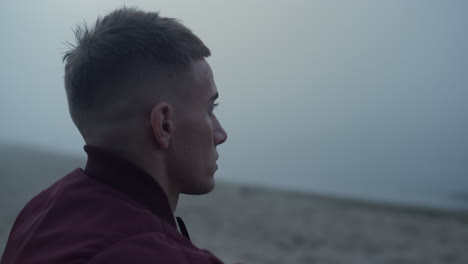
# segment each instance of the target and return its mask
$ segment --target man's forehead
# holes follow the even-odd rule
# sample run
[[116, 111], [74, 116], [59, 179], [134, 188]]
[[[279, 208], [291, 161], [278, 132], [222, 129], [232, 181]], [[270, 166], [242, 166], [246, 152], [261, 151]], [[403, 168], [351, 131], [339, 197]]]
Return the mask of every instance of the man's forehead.
[[191, 69], [191, 74], [195, 85], [197, 90], [202, 93], [206, 95], [210, 99], [218, 93], [216, 87], [213, 77], [213, 74], [210, 66], [206, 60], [202, 59], [203, 60], [198, 60], [193, 62]]
[[195, 78], [206, 78], [211, 80], [213, 77], [212, 69], [211, 68], [208, 62], [204, 59], [200, 59], [200, 60], [193, 61], [192, 65], [191, 66], [192, 73], [197, 77]]

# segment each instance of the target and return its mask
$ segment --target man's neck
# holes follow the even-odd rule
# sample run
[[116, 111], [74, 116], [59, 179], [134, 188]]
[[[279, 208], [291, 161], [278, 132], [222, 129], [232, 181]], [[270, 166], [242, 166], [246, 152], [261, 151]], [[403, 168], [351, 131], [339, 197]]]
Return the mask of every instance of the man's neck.
[[168, 175], [166, 167], [159, 158], [149, 159], [146, 157], [152, 157], [152, 155], [146, 155], [140, 159], [133, 158], [129, 154], [128, 160], [134, 164], [139, 167], [153, 177], [158, 183], [164, 191], [168, 199], [171, 208], [173, 213], [174, 213], [177, 207], [180, 192], [170, 184]]

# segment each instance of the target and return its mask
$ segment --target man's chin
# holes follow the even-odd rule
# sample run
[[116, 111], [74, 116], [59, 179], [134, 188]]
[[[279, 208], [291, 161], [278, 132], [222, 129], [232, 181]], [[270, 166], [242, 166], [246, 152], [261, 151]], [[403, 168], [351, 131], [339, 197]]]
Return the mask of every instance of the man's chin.
[[201, 195], [210, 193], [214, 188], [216, 186], [213, 178], [211, 181], [201, 185], [194, 186], [190, 186], [185, 190], [182, 191], [183, 194], [192, 195]]

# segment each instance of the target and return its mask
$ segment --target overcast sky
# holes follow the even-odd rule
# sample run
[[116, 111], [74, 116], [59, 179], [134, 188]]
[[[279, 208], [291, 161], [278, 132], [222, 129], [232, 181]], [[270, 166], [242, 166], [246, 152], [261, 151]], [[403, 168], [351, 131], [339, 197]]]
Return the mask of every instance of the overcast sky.
[[69, 118], [63, 86], [63, 71], [62, 56], [67, 47], [65, 41], [74, 41], [72, 30], [76, 24], [95, 20], [97, 16], [122, 6], [138, 6], [146, 10], [160, 10], [162, 15], [179, 18], [209, 46], [213, 54], [209, 61], [213, 69], [220, 96], [217, 114], [229, 135], [228, 143], [220, 147], [220, 178], [307, 190], [375, 196], [398, 192], [402, 197], [419, 192], [468, 192], [468, 15], [468, 1], [324, 1], [277, 0], [273, 1], [83, 1], [0, 1], [1, 48], [0, 53], [0, 141], [29, 143], [82, 155], [83, 141]]

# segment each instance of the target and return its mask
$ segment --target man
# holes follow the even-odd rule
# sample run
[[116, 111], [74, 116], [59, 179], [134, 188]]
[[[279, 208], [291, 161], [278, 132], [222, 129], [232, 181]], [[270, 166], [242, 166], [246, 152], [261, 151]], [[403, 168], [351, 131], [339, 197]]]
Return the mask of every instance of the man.
[[207, 251], [198, 249], [191, 243], [183, 222], [178, 218], [180, 233], [173, 215], [180, 194], [206, 194], [214, 188], [214, 176], [217, 166], [218, 153], [216, 148], [228, 138], [213, 112], [218, 94], [210, 67], [205, 59], [211, 52], [197, 36], [175, 19], [161, 17], [158, 13], [145, 12], [132, 8], [121, 8], [99, 19], [93, 27], [81, 26], [76, 31], [77, 42], [65, 56], [65, 85], [71, 117], [85, 140], [88, 159], [85, 169], [76, 169], [33, 198], [18, 215], [10, 235], [0, 264], [33, 263], [88, 263], [92, 264], [111, 263], [222, 263]]

